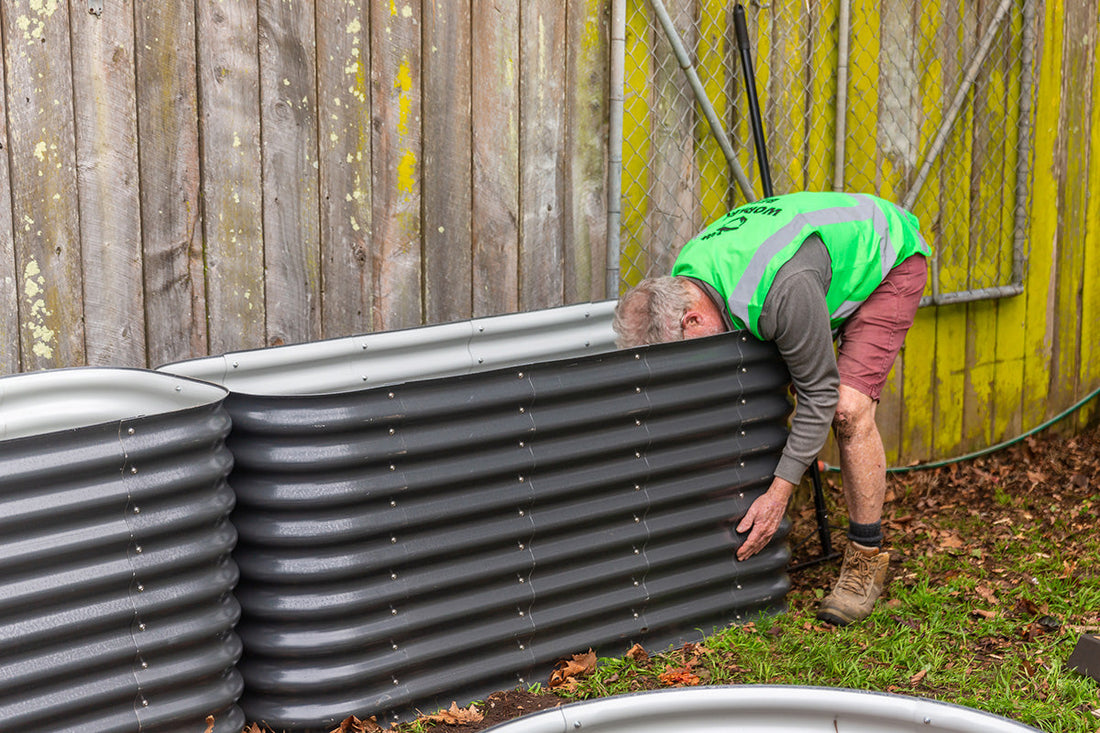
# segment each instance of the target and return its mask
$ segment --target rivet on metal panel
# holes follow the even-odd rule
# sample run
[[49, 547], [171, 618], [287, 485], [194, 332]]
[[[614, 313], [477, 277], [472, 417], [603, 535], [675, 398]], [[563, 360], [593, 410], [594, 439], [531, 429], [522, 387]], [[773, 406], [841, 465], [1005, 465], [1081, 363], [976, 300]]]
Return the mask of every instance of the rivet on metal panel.
[[520, 408], [519, 406], [519, 413], [521, 413], [521, 414], [525, 413], [525, 408], [521, 406]]
[[747, 404], [747, 402], [745, 398], [742, 398], [740, 402], [742, 405]]
[[525, 478], [522, 475], [518, 477], [518, 481], [521, 483], [525, 482]]
[[397, 504], [398, 503], [394, 500], [391, 500], [390, 503], [391, 508], [396, 508]]
[[633, 582], [633, 586], [637, 587], [640, 585], [639, 581], [635, 580]]
[[523, 610], [519, 610], [518, 613], [518, 614], [520, 617], [524, 617], [525, 616], [525, 612]]
[[399, 648], [398, 644], [394, 643], [392, 645], [392, 650], [397, 651]]
[[135, 546], [135, 553], [140, 554], [141, 554], [143, 550], [141, 546], [139, 546], [141, 545]]
[[640, 393], [642, 392], [642, 388], [640, 387], [636, 387], [635, 390], [636, 393]]
[[525, 582], [525, 578], [521, 576], [518, 577], [518, 581], [520, 584], [524, 584]]
[[640, 459], [642, 456], [642, 454], [640, 452], [636, 451], [635, 453], [635, 457]]
[[745, 496], [743, 492], [740, 492], [738, 496], [739, 496], [740, 499], [744, 499], [744, 495]]
[[747, 342], [747, 336], [742, 336], [742, 342]]
[[519, 643], [518, 646], [518, 647], [520, 650], [524, 650], [525, 649], [525, 645], [523, 643]]
[[736, 589], [738, 590], [742, 590], [742, 585], [739, 583], [736, 584]]
[[521, 440], [521, 441], [518, 442], [518, 446], [522, 448], [523, 447], [525, 447], [525, 442]]
[[741, 430], [740, 433], [741, 436], [745, 436], [746, 435], [746, 431], [745, 430]]
[[392, 572], [390, 578], [391, 576], [391, 580], [396, 580], [398, 579], [398, 575], [396, 572]]
[[638, 492], [641, 488], [640, 484], [635, 484], [634, 486], [634, 490]]
[[747, 373], [748, 369], [746, 367], [742, 367], [741, 370], [742, 373]]
[[525, 678], [521, 676], [516, 678], [519, 684], [525, 684]]
[[931, 725], [932, 721], [930, 717], [925, 717], [922, 722], [926, 725]]
[[144, 586], [140, 584], [139, 584], [136, 589], [139, 593], [143, 592], [144, 590]]
[[142, 659], [140, 663], [140, 666], [144, 669], [148, 669], [149, 666], [147, 661], [146, 661]]
[[239, 366], [239, 362], [234, 361], [232, 364], [233, 369], [234, 368], [238, 368]]
[[391, 615], [394, 616], [398, 615], [398, 613], [397, 609], [392, 609], [391, 607]]
[[636, 523], [640, 523], [640, 519], [636, 514], [633, 518], [634, 522]]
[[134, 435], [136, 431], [135, 430], [133, 427], [130, 427], [127, 432], [128, 432], [128, 435]]
[[581, 722], [579, 721], [575, 721], [574, 724], [574, 728], [577, 729], [581, 728], [582, 726]]
[[639, 615], [637, 612], [633, 612], [633, 618], [637, 619], [638, 617], [639, 619]]
[[136, 466], [130, 468], [132, 469], [130, 470], [131, 474], [137, 474], [138, 472], [138, 470]]
[[480, 364], [484, 363], [484, 358], [479, 357], [478, 359], [478, 363]]
[[586, 348], [590, 346], [590, 341], [588, 341], [586, 340], [584, 344], [584, 345]]
[[362, 345], [362, 349], [365, 350], [369, 349], [368, 348], [368, 344], [367, 343], [363, 343]]
[[149, 704], [148, 700], [144, 698], [141, 699], [141, 705], [146, 708]]
[[390, 464], [389, 469], [391, 471], [395, 471], [396, 469], [395, 465], [394, 464]]
[[388, 431], [388, 434], [392, 436], [393, 435], [395, 435], [396, 429], [391, 427]]
[[361, 379], [365, 382], [368, 381], [368, 377], [367, 375], [363, 375]]
[[520, 517], [524, 517], [525, 515], [525, 514], [524, 510], [520, 509], [519, 511], [518, 509], [518, 516]]
[[397, 678], [393, 678], [392, 681], [394, 686], [398, 686], [400, 684], [398, 679]]
[[135, 514], [139, 514], [141, 510], [140, 511], [140, 507], [135, 506], [133, 509], [133, 513]]
[[484, 326], [479, 326], [478, 329], [479, 332], [484, 332]]
[[390, 399], [394, 399], [395, 395], [395, 393], [393, 392], [389, 392], [388, 394], [388, 398]]
[[524, 377], [524, 373], [522, 372], [518, 372], [517, 378], [521, 379]]
[[633, 548], [633, 554], [637, 555], [640, 554], [640, 549], [638, 548]]
[[525, 547], [524, 543], [520, 542], [518, 543], [517, 543], [519, 551], [520, 550], [524, 550], [526, 548]]
[[144, 623], [140, 623], [138, 627], [138, 628], [140, 631], [144, 631], [146, 630], [146, 626]]
[[635, 419], [635, 424], [636, 426], [640, 426], [642, 425], [642, 421], [639, 419]]
[[640, 360], [640, 354], [636, 353], [634, 356], [635, 360]]
[[397, 543], [397, 539], [394, 535], [394, 537], [391, 537], [391, 544], [395, 544]]
[[177, 392], [181, 392], [182, 390], [182, 386], [178, 385], [175, 387], [175, 391]]

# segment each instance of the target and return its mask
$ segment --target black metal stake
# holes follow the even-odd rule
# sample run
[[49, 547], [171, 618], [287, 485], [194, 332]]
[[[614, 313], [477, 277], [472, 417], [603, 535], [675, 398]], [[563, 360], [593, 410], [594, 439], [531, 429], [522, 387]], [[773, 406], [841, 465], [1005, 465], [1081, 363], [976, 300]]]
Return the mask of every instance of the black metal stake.
[[[756, 91], [755, 80], [744, 7], [738, 2], [733, 11], [734, 25], [744, 73], [751, 125], [764, 197], [768, 198], [774, 195], [767, 157], [767, 152], [759, 103]], [[816, 460], [811, 463], [810, 473], [814, 496], [815, 512], [822, 553], [820, 557], [799, 564], [790, 568], [792, 570], [829, 560], [839, 556], [839, 553], [833, 551], [820, 469]]]
[[752, 131], [761, 179], [763, 195], [767, 198], [773, 195], [772, 183], [767, 158], [766, 147], [759, 103], [756, 91], [756, 86], [744, 8], [738, 2], [733, 11], [735, 30], [742, 63]]

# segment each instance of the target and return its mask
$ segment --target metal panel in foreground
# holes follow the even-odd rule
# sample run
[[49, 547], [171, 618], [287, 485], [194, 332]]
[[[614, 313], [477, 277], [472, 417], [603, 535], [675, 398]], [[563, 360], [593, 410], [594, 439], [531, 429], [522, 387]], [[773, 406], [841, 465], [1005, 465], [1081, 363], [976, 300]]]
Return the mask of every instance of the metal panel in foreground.
[[555, 709], [525, 716], [489, 729], [494, 733], [658, 733], [676, 730], [703, 733], [818, 733], [911, 733], [916, 730], [937, 733], [1035, 733], [1038, 729], [978, 710], [910, 696], [834, 688], [746, 685], [665, 690], [618, 696], [567, 705]]
[[39, 372], [0, 379], [0, 609], [0, 729], [27, 731], [203, 731], [211, 714], [216, 732], [240, 731], [245, 719], [236, 702], [243, 687], [235, 666], [242, 645], [232, 630], [240, 608], [230, 593], [239, 575], [229, 556], [237, 535], [227, 519], [234, 501], [225, 479], [232, 461], [224, 442], [231, 423], [223, 406], [226, 391], [210, 384], [138, 370], [88, 368]]
[[[399, 717], [545, 679], [558, 658], [590, 648], [620, 654], [635, 640], [653, 648], [700, 637], [700, 631], [783, 609], [787, 588], [785, 526], [766, 550], [743, 564], [734, 560], [734, 522], [769, 484], [785, 438], [787, 372], [772, 347], [737, 333], [713, 338], [326, 395], [231, 395], [226, 403], [235, 424], [229, 443], [237, 464], [230, 480], [239, 499], [234, 521], [242, 537], [235, 556], [241, 569], [243, 707], [249, 719], [286, 729], [325, 728], [351, 714]], [[297, 373], [305, 389], [312, 383], [307, 373]]]

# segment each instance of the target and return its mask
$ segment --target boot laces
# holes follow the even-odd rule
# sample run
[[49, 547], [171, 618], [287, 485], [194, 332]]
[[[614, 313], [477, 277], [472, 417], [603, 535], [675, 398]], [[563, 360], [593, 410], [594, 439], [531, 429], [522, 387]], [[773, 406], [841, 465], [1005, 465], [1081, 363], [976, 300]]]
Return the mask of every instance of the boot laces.
[[845, 564], [842, 574], [838, 581], [839, 588], [852, 593], [859, 594], [866, 593], [867, 589], [871, 584], [874, 571], [874, 556], [865, 554], [857, 551], [853, 551]]

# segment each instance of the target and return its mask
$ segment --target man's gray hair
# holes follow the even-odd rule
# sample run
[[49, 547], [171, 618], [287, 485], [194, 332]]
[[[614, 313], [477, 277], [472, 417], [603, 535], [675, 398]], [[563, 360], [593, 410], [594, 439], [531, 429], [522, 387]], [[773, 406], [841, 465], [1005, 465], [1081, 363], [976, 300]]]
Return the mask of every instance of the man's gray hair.
[[697, 293], [686, 279], [679, 277], [663, 276], [643, 280], [620, 297], [614, 313], [613, 328], [618, 335], [616, 342], [620, 349], [684, 339], [681, 319], [697, 297]]

